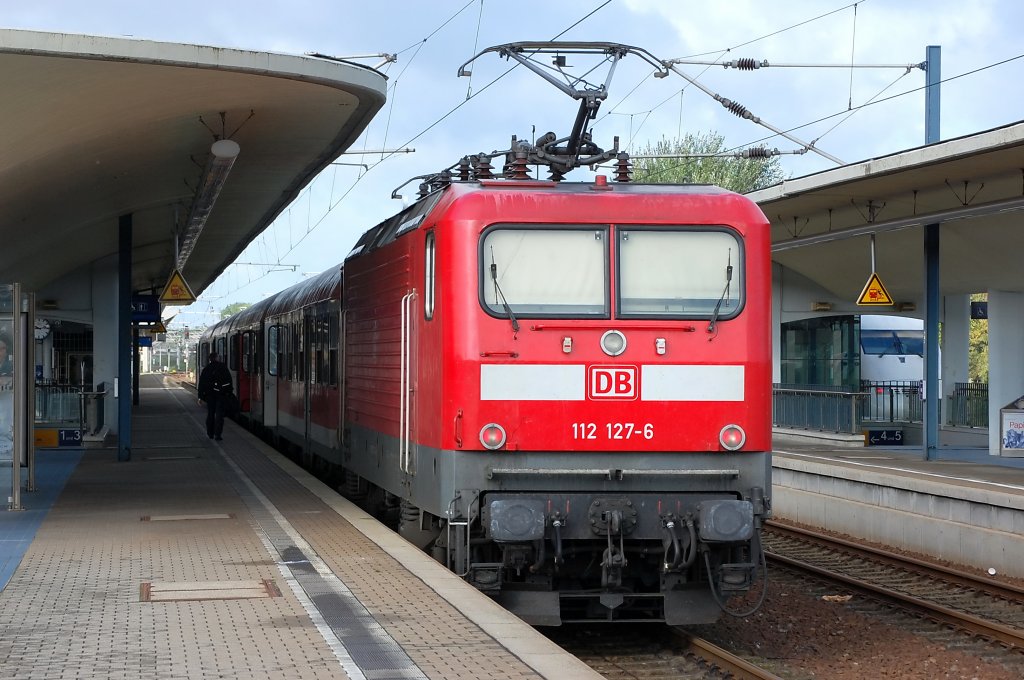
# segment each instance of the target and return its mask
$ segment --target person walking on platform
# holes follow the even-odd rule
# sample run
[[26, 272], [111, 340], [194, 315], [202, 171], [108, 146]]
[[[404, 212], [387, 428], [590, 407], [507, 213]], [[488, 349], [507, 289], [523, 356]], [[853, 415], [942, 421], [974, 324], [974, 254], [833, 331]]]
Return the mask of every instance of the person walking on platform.
[[205, 402], [207, 409], [206, 429], [208, 437], [218, 441], [222, 440], [222, 435], [226, 406], [232, 392], [232, 380], [229, 370], [216, 353], [210, 353], [207, 366], [202, 370], [197, 385], [198, 397], [201, 402]]

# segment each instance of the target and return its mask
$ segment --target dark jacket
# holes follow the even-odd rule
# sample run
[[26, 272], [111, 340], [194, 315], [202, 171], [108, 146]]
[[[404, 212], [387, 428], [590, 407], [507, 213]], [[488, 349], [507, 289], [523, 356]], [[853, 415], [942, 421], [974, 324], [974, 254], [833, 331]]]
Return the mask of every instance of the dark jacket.
[[215, 395], [224, 395], [232, 392], [232, 381], [230, 373], [226, 365], [219, 361], [209, 362], [201, 373], [197, 385], [198, 398], [205, 401]]

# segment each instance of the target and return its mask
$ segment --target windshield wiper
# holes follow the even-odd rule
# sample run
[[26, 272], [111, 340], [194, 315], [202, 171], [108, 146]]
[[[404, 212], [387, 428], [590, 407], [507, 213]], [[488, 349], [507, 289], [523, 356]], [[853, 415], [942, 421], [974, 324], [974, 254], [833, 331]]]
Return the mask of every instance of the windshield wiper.
[[731, 281], [733, 272], [733, 267], [731, 264], [731, 247], [728, 253], [728, 258], [726, 270], [726, 282], [725, 287], [721, 296], [718, 300], [712, 314], [707, 330], [708, 333], [713, 333], [715, 330], [719, 314], [723, 301], [727, 300], [730, 292]]
[[497, 266], [494, 260], [493, 246], [491, 250], [492, 258], [492, 262], [490, 265], [490, 274], [495, 287], [496, 299], [500, 299], [502, 305], [504, 310], [511, 322], [512, 328], [514, 333], [518, 333], [520, 329], [519, 324], [499, 285], [497, 275]]

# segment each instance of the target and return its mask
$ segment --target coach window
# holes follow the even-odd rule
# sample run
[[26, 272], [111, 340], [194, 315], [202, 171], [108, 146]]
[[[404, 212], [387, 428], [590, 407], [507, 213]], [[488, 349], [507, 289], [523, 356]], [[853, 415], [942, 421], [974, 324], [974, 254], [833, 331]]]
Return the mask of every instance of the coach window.
[[306, 352], [308, 339], [306, 336], [304, 324], [300, 320], [295, 323], [296, 343], [296, 353], [297, 363], [295, 372], [297, 381], [302, 381], [306, 380], [307, 355]]
[[268, 326], [267, 337], [267, 371], [268, 375], [276, 376], [278, 372], [279, 333], [278, 332], [279, 327], [275, 325]]
[[279, 369], [278, 369], [281, 358], [281, 335], [279, 326], [269, 326], [266, 331], [266, 374], [272, 376], [278, 375]]
[[279, 374], [283, 380], [291, 380], [290, 356], [291, 348], [290, 350], [291, 332], [290, 326], [286, 323], [281, 323], [279, 327], [279, 350], [280, 354], [279, 367]]
[[424, 309], [425, 319], [429, 320], [433, 318], [435, 301], [435, 287], [436, 283], [435, 274], [435, 233], [431, 231], [426, 234], [425, 247], [425, 256]]
[[717, 313], [717, 318], [731, 318], [742, 308], [744, 287], [741, 243], [733, 232], [724, 228], [689, 229], [681, 227], [676, 229], [618, 228], [617, 312], [620, 317], [643, 318], [706, 318]]
[[545, 228], [496, 227], [486, 232], [481, 242], [480, 263], [480, 296], [485, 308], [492, 316], [507, 317], [509, 308], [516, 316], [541, 317], [608, 317], [608, 260], [607, 229], [561, 227], [553, 226]]
[[326, 366], [327, 358], [327, 325], [326, 314], [322, 310], [318, 312], [316, 319], [316, 338], [315, 355], [316, 381], [319, 384], [327, 384], [327, 370]]
[[242, 334], [242, 354], [241, 358], [242, 362], [241, 371], [247, 374], [251, 374], [252, 372], [251, 356], [252, 352], [252, 333], [247, 331]]
[[329, 319], [329, 380], [331, 385], [338, 385], [339, 366], [338, 364], [339, 354], [339, 317], [335, 314], [330, 314]]
[[230, 369], [237, 371], [239, 370], [239, 361], [238, 350], [240, 333], [235, 333], [229, 336], [227, 363]]

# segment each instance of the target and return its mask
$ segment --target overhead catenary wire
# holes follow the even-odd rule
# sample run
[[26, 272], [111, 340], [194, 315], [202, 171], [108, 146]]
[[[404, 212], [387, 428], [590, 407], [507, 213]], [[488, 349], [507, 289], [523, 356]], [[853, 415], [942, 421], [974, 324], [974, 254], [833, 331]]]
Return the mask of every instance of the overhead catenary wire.
[[854, 73], [853, 67], [855, 59], [856, 35], [857, 4], [854, 4], [854, 11], [851, 44], [850, 69], [849, 88], [848, 105], [848, 109], [852, 109], [853, 72]]
[[[338, 199], [330, 202], [326, 211], [298, 240], [290, 244], [288, 249], [277, 258], [279, 261], [291, 254], [305, 239], [308, 235], [318, 228], [337, 206], [348, 197], [360, 182], [372, 171], [382, 163], [409, 146], [415, 141], [442, 122], [472, 99], [479, 95], [501, 80], [519, 65], [514, 64], [484, 86], [417, 133], [390, 153], [382, 153], [382, 157], [361, 173]], [[557, 39], [583, 22], [611, 3], [612, 0], [605, 0], [554, 36], [551, 40]], [[411, 49], [419, 47], [470, 6], [477, 0], [471, 0], [425, 38], [396, 53], [401, 54]], [[272, 272], [268, 271], [245, 285], [250, 285], [268, 276]], [[405, 72], [404, 68], [396, 78], [395, 85]], [[228, 292], [235, 292], [236, 288]]]
[[694, 79], [684, 73], [673, 64], [666, 63], [669, 70], [683, 78], [718, 102], [733, 114], [762, 126], [791, 141], [798, 145], [816, 153], [839, 165], [843, 164], [842, 160], [814, 146], [813, 142], [809, 143], [801, 140], [790, 133], [782, 130], [765, 121], [751, 112], [743, 105], [730, 99], [722, 97]]
[[[721, 58], [732, 51], [824, 18], [853, 7], [855, 11], [858, 4], [867, 0], [858, 1], [778, 30], [729, 48], [668, 60], [674, 63], [682, 64], [705, 65], [705, 69], [679, 90], [680, 100], [680, 131], [682, 118], [682, 95], [690, 84], [696, 85], [698, 80], [713, 66], [720, 65], [727, 68], [731, 66], [743, 70], [750, 70], [770, 66], [766, 60], [758, 62], [753, 59], [739, 59], [722, 63]], [[652, 75], [648, 74], [616, 104], [595, 122], [593, 128], [610, 115]], [[715, 53], [719, 57], [713, 61], [698, 61], [691, 58]], [[647, 111], [634, 113], [652, 113], [676, 96], [674, 94]], [[877, 65], [886, 68], [898, 67], [910, 69], [920, 64], [901, 64], [897, 65]], [[823, 64], [818, 66], [833, 68], [837, 66], [847, 67], [845, 65]], [[799, 67], [804, 66], [799, 64], [780, 65], [786, 67]], [[867, 67], [877, 67], [875, 64]], [[636, 134], [640, 133], [638, 127]], [[631, 131], [631, 143], [633, 134]]]
[[857, 1], [822, 14], [761, 36], [728, 48], [716, 50], [690, 55], [685, 58], [693, 58], [713, 54], [726, 53], [755, 43], [819, 20], [840, 12], [867, 1], [868, 0], [857, 0]]
[[[844, 123], [857, 113], [864, 109], [862, 105], [855, 109], [852, 105], [852, 99], [848, 105], [847, 116], [843, 117], [831, 127], [814, 139], [813, 142], [815, 143], [833, 131], [840, 125]], [[892, 82], [866, 101], [865, 104], [869, 104], [874, 100], [901, 80], [910, 72], [908, 70], [900, 75]]]
[[[843, 111], [832, 114], [828, 116], [825, 116], [816, 120], [796, 126], [787, 129], [786, 132], [792, 132], [808, 126], [817, 123], [832, 119], [838, 116], [842, 116], [844, 114], [850, 114], [856, 111], [861, 110], [867, 106], [873, 104], [891, 100], [904, 94], [908, 94], [912, 92], [918, 91], [924, 87], [908, 91], [908, 92], [895, 95], [874, 101], [868, 100], [870, 101], [851, 109], [848, 105], [848, 110]], [[982, 70], [996, 66], [1011, 61], [1021, 57], [1015, 57], [1001, 62], [984, 67], [968, 73], [962, 74], [953, 78], [948, 78], [943, 80], [942, 82], [947, 82], [953, 80], [957, 77], [963, 77]], [[434, 127], [441, 122], [451, 114], [456, 109], [454, 109], [443, 116], [419, 133], [414, 139], [418, 137]], [[332, 196], [331, 207], [327, 209], [329, 212], [348, 195], [350, 191], [354, 188], [355, 184], [349, 188], [341, 198], [336, 201], [333, 200], [333, 189], [332, 192]], [[499, 76], [493, 81], [486, 86], [489, 87], [506, 75], [507, 75], [508, 71], [507, 71]], [[316, 226], [320, 224], [327, 215], [325, 214], [309, 231], [316, 228]], [[593, 10], [596, 11], [608, 4], [608, 1]], [[681, 98], [684, 91], [685, 91], [685, 87], [677, 91], [680, 94]], [[674, 92], [669, 99], [674, 99], [676, 93]], [[852, 7], [858, 3], [852, 3], [846, 7]], [[772, 136], [762, 138], [765, 139], [769, 139], [776, 135], [770, 135]], [[864, 67], [869, 67], [869, 65], [865, 65]], [[891, 83], [888, 87], [892, 87]], [[375, 163], [372, 167], [376, 167]], [[360, 181], [357, 178], [356, 182]], [[834, 128], [833, 126], [829, 131]], [[828, 134], [828, 130], [827, 132], [824, 134]], [[294, 244], [298, 246], [298, 243]], [[418, 45], [422, 43], [417, 43]], [[845, 120], [846, 118], [842, 119]], [[680, 113], [681, 116], [681, 110]], [[288, 251], [291, 252], [291, 250]]]
[[[477, 25], [474, 38], [473, 54], [477, 53], [478, 49], [480, 30], [482, 22], [483, 9], [484, 5], [484, 0], [480, 0], [480, 9], [478, 16]], [[467, 89], [466, 98], [468, 99], [472, 92], [472, 74], [470, 74], [467, 85]]]
[[740, 58], [725, 62], [720, 61], [694, 60], [683, 58], [675, 58], [667, 61], [675, 64], [721, 66], [725, 68], [733, 68], [743, 71], [751, 71], [770, 68], [826, 68], [849, 69], [925, 69], [925, 62], [899, 63], [869, 63], [859, 64], [851, 63], [847, 64], [835, 63], [815, 62], [795, 63], [791, 62], [781, 63], [764, 60], [759, 61], [753, 58]]
[[[870, 100], [849, 110], [844, 110], [815, 119], [790, 128], [785, 132], [793, 132], [846, 114], [850, 114], [866, 108], [925, 90], [929, 85], [924, 85], [880, 99]], [[947, 83], [1019, 60], [1024, 58], [1024, 53], [1022, 53], [963, 73], [940, 80], [939, 85]], [[726, 151], [731, 151], [762, 143], [775, 137], [777, 135], [768, 135], [735, 147]], [[681, 166], [682, 164], [665, 168], [654, 174], [654, 178]]]
[[[415, 48], [414, 54], [410, 57], [394, 80], [390, 87], [391, 93], [384, 133], [384, 146], [386, 146], [388, 136], [395, 103], [397, 99], [397, 87], [399, 82], [406, 71], [418, 54], [423, 45], [464, 11], [475, 3], [477, 0], [470, 0], [423, 39], [407, 48], [396, 53], [396, 56], [409, 49]], [[381, 161], [385, 158], [382, 153]]]
[[[983, 71], [1010, 63], [1017, 60], [1024, 59], [1024, 53], [1005, 59], [947, 78], [940, 80], [938, 84], [945, 84]], [[866, 102], [855, 107], [853, 111], [859, 110], [889, 101], [927, 89], [928, 85], [926, 84], [884, 98]], [[802, 124], [788, 129], [787, 132], [793, 132], [842, 115], [849, 112], [846, 109]], [[771, 139], [772, 135], [755, 140], [754, 144]]]

